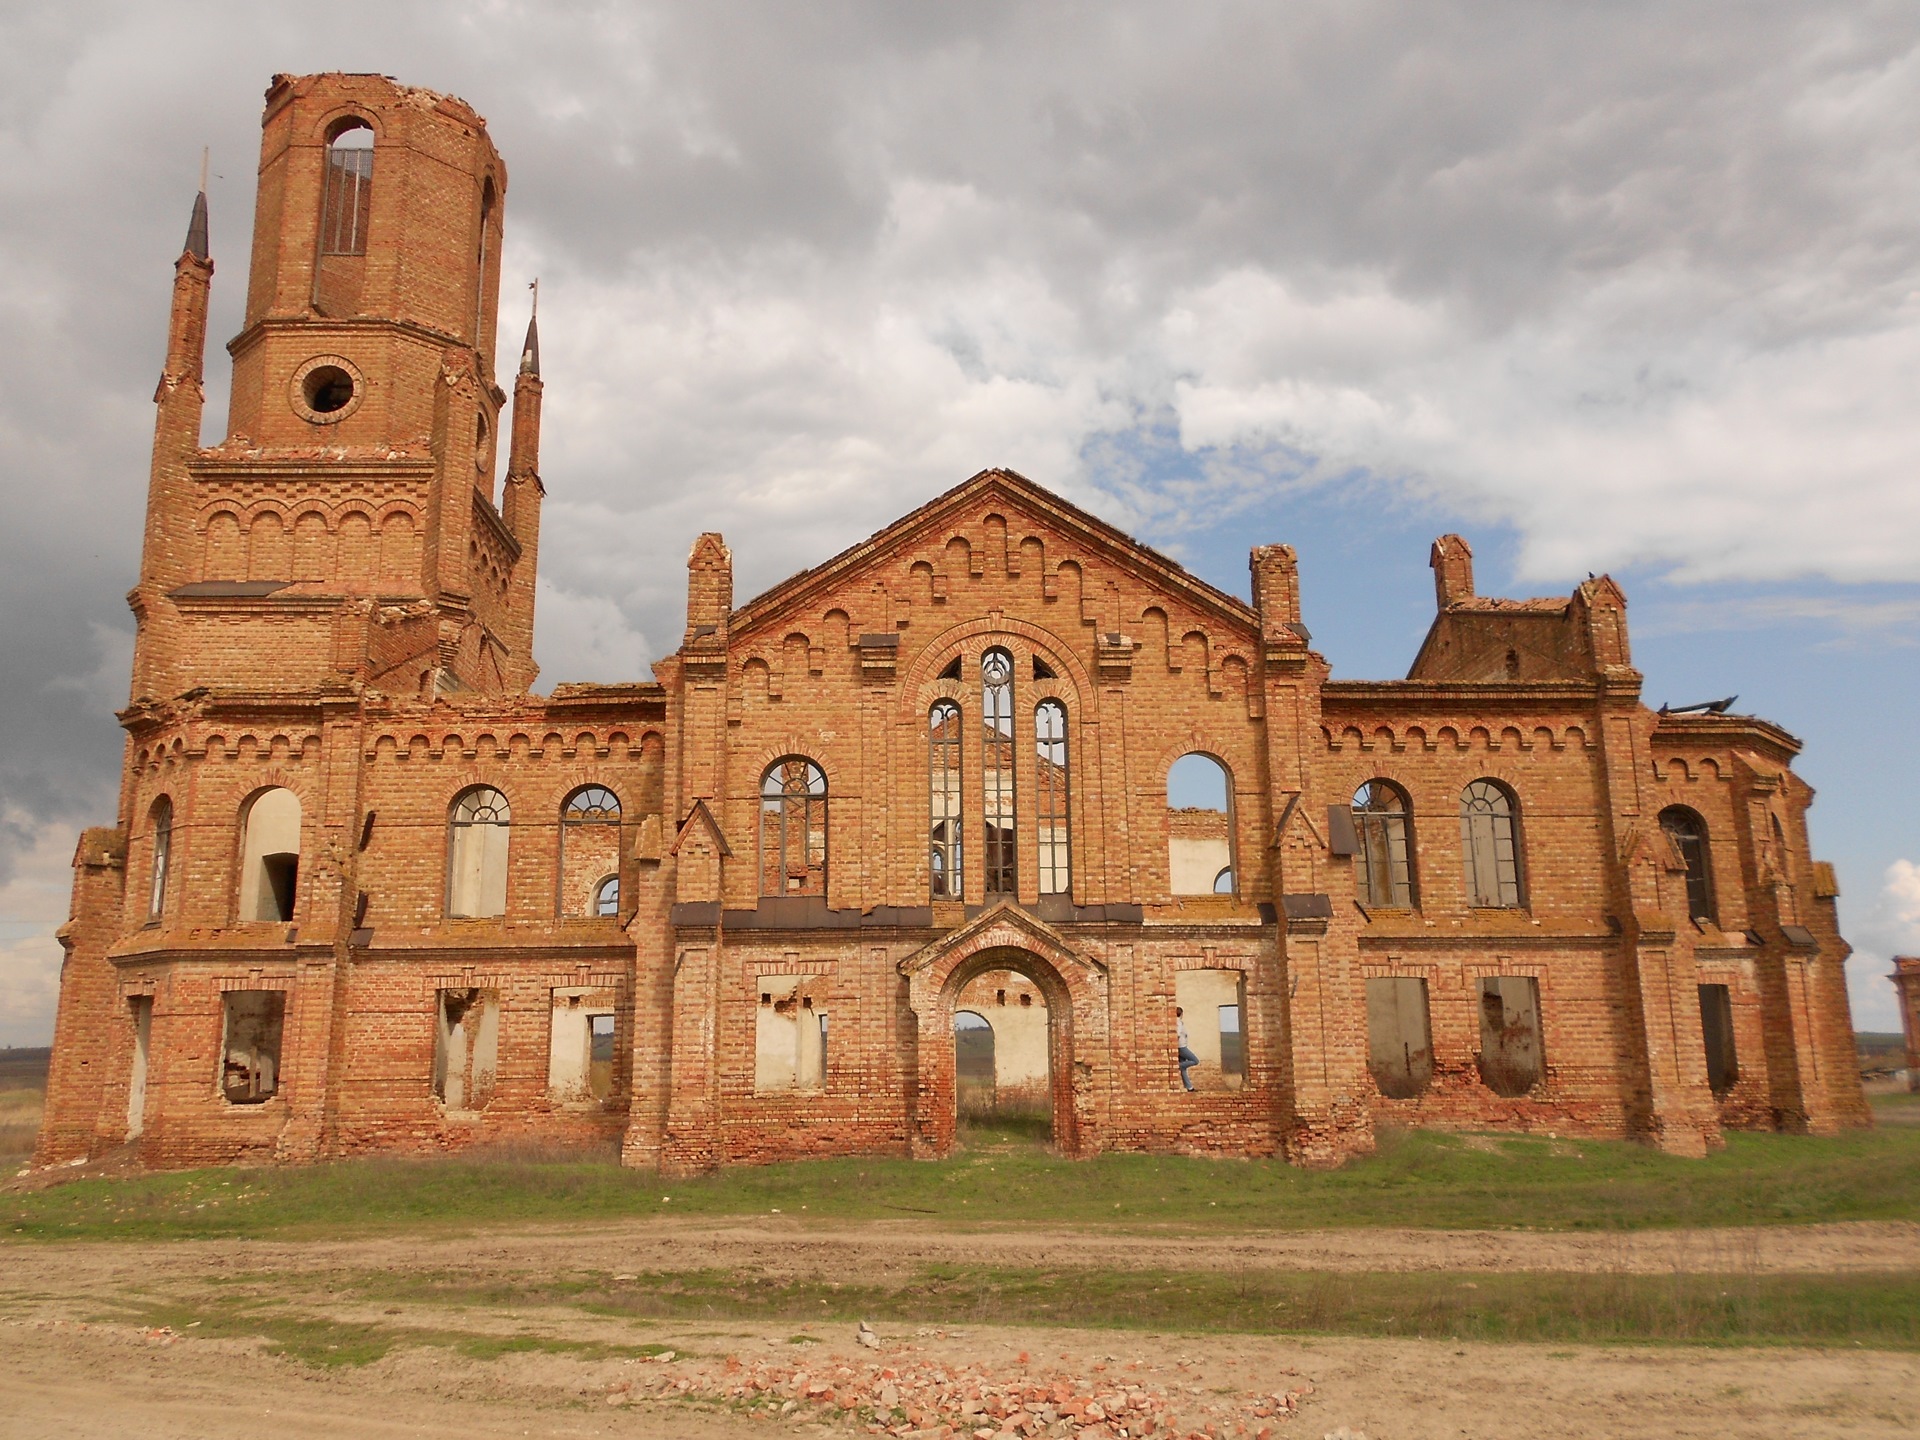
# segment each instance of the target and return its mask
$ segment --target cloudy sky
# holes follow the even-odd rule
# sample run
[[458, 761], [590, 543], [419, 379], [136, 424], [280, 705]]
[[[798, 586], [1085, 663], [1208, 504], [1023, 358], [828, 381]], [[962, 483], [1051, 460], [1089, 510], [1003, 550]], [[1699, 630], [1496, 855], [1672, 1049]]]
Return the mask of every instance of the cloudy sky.
[[[1455, 528], [1474, 540], [1483, 592], [1562, 593], [1592, 569], [1623, 580], [1650, 702], [1740, 697], [1806, 739], [1817, 851], [1840, 864], [1858, 1026], [1896, 1028], [1886, 957], [1920, 945], [1920, 781], [1912, 749], [1920, 687], [1920, 7], [1904, 4], [1050, 4], [334, 4], [313, 6], [0, 2], [0, 1029], [0, 1045], [46, 1042], [75, 830], [112, 820], [149, 430], [169, 285], [204, 146], [211, 147], [216, 337], [238, 328], [262, 92], [275, 71], [371, 70], [463, 96], [485, 114], [511, 171], [502, 334], [517, 340], [530, 277], [541, 277], [548, 499], [538, 637], [543, 680], [635, 678], [678, 638], [688, 542], [717, 523], [733, 545], [742, 596], [854, 540], [988, 464], [1016, 467], [1243, 594], [1248, 543], [1284, 539], [1301, 547], [1308, 623], [1341, 677], [1402, 675], [1431, 614], [1426, 542]], [[227, 371], [210, 361], [208, 441], [222, 433]]]

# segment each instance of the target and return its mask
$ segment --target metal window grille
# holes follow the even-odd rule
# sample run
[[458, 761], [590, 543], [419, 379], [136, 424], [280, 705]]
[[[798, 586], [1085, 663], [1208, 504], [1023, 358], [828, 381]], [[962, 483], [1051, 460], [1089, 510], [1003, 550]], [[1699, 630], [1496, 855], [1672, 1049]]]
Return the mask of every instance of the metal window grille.
[[327, 150], [321, 233], [323, 255], [365, 255], [370, 207], [374, 152], [370, 145], [352, 146], [341, 141], [369, 133], [352, 129]]
[[1511, 797], [1497, 782], [1477, 779], [1462, 792], [1460, 824], [1468, 905], [1481, 908], [1517, 908], [1520, 904], [1520, 872], [1514, 809]]
[[1359, 848], [1355, 870], [1357, 895], [1363, 903], [1378, 906], [1410, 907], [1413, 903], [1409, 807], [1404, 793], [1387, 782], [1371, 781], [1359, 787], [1351, 801]]
[[1043, 700], [1035, 710], [1036, 768], [1037, 850], [1040, 895], [1070, 894], [1069, 761], [1066, 708], [1057, 700]]
[[929, 718], [929, 777], [931, 896], [936, 899], [962, 899], [963, 891], [962, 717], [960, 709], [953, 701], [941, 700], [932, 707]]
[[985, 652], [981, 666], [983, 703], [983, 832], [985, 843], [985, 889], [987, 894], [1016, 894], [1016, 816], [1014, 767], [1012, 657], [1006, 650], [996, 648]]
[[824, 896], [826, 892], [827, 852], [827, 781], [821, 768], [803, 757], [788, 757], [775, 762], [764, 774], [761, 786], [761, 894], [769, 896]]

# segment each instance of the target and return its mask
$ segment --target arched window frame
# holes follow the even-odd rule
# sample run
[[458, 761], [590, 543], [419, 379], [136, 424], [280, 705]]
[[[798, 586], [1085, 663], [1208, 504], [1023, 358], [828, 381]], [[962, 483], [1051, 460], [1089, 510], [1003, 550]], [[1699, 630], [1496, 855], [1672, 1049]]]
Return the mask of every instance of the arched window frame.
[[1170, 827], [1174, 810], [1174, 773], [1184, 761], [1196, 757], [1207, 762], [1219, 772], [1221, 792], [1221, 812], [1224, 816], [1226, 865], [1216, 870], [1206, 890], [1181, 890], [1176, 887], [1173, 836], [1169, 833], [1168, 862], [1168, 881], [1170, 894], [1191, 896], [1209, 893], [1226, 896], [1237, 895], [1239, 875], [1234, 771], [1220, 755], [1209, 750], [1196, 749], [1183, 752], [1169, 763], [1166, 776], [1166, 811]]
[[1015, 772], [1014, 659], [1007, 647], [995, 645], [984, 652], [980, 662], [982, 771], [982, 825], [985, 896], [1018, 894], [1017, 840], [1017, 793]]
[[760, 895], [769, 897], [827, 896], [829, 784], [823, 767], [805, 755], [788, 755], [774, 761], [762, 774], [760, 789]]
[[452, 918], [491, 918], [505, 914], [511, 843], [511, 807], [504, 793], [489, 784], [476, 784], [457, 794], [448, 812], [448, 853], [445, 912]]
[[[324, 256], [359, 256], [366, 255], [375, 149], [378, 139], [371, 125], [363, 118], [354, 116], [343, 119], [330, 128], [324, 159], [323, 195], [321, 209], [320, 253]], [[367, 136], [365, 145], [346, 143], [348, 136]]]
[[1046, 698], [1037, 703], [1034, 713], [1036, 758], [1035, 809], [1038, 892], [1041, 896], [1071, 894], [1070, 745], [1066, 704], [1056, 698]]
[[1466, 898], [1470, 908], [1515, 909], [1525, 906], [1524, 875], [1520, 806], [1514, 794], [1503, 782], [1484, 776], [1464, 786], [1460, 798], [1461, 856]]
[[[298, 793], [285, 786], [267, 786], [250, 796], [243, 807], [239, 829], [240, 855], [236, 910], [240, 922], [291, 923], [297, 910], [302, 852], [304, 808]], [[268, 849], [269, 840], [256, 833], [255, 824], [263, 824], [263, 806], [291, 806], [291, 835], [283, 838], [291, 841], [293, 849]], [[284, 803], [275, 798], [284, 795]]]
[[1392, 781], [1376, 778], [1357, 787], [1351, 805], [1358, 844], [1355, 867], [1356, 894], [1361, 903], [1377, 907], [1411, 908], [1417, 904], [1411, 803], [1405, 791]]
[[1658, 817], [1661, 828], [1671, 841], [1678, 857], [1685, 866], [1685, 883], [1689, 918], [1717, 924], [1717, 911], [1712, 879], [1709, 833], [1705, 821], [1695, 810], [1683, 805], [1672, 805], [1662, 810]]
[[[599, 908], [600, 891], [605, 882], [604, 876], [595, 880], [585, 909], [569, 909], [569, 881], [577, 881], [578, 858], [570, 862], [568, 849], [580, 847], [585, 838], [583, 832], [589, 829], [611, 828], [614, 833], [613, 850], [617, 858], [620, 850], [618, 828], [622, 821], [622, 805], [617, 795], [606, 785], [591, 783], [571, 790], [562, 802], [560, 814], [560, 838], [556, 901], [556, 913], [561, 916], [598, 916], [604, 913]], [[573, 904], [579, 906], [580, 890], [573, 890]], [[588, 854], [587, 863], [595, 864], [595, 856]], [[618, 881], [617, 867], [612, 877]]]
[[961, 900], [964, 896], [964, 836], [963, 711], [953, 699], [940, 699], [930, 707], [928, 722], [929, 755], [928, 776], [930, 893], [934, 900]]
[[620, 907], [621, 882], [618, 873], [605, 876], [595, 887], [593, 901], [593, 914], [602, 918], [617, 918]]
[[163, 918], [167, 893], [172, 847], [173, 807], [170, 797], [163, 795], [155, 800], [149, 812], [151, 839], [149, 885], [148, 922], [158, 922]]

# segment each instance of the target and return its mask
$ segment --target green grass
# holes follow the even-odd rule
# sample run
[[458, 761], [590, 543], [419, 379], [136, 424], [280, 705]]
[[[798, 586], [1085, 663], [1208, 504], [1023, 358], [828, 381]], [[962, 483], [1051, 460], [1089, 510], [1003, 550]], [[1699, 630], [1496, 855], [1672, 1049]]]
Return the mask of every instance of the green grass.
[[601, 1316], [676, 1321], [730, 1319], [849, 1322], [864, 1318], [911, 1323], [1041, 1324], [1188, 1332], [1307, 1333], [1569, 1343], [1857, 1344], [1883, 1349], [1920, 1350], [1920, 1276], [1345, 1273], [1274, 1271], [1142, 1271], [937, 1265], [900, 1281], [852, 1283], [730, 1270], [545, 1279], [493, 1277], [479, 1283], [460, 1273], [328, 1277], [346, 1297], [525, 1311], [561, 1305]]
[[1594, 1230], [1920, 1218], [1920, 1127], [1890, 1127], [1829, 1138], [1738, 1134], [1705, 1161], [1676, 1159], [1627, 1143], [1413, 1133], [1384, 1134], [1379, 1154], [1332, 1172], [1305, 1171], [1277, 1161], [1221, 1161], [1120, 1154], [1067, 1162], [1025, 1143], [990, 1144], [942, 1162], [852, 1158], [727, 1169], [707, 1177], [672, 1179], [620, 1167], [609, 1158], [358, 1160], [307, 1167], [206, 1170], [73, 1183], [34, 1193], [0, 1195], [0, 1240], [319, 1236], [535, 1222], [602, 1221], [631, 1216], [781, 1214], [803, 1220], [927, 1219], [944, 1227], [1064, 1225], [1231, 1230], [1388, 1226]]

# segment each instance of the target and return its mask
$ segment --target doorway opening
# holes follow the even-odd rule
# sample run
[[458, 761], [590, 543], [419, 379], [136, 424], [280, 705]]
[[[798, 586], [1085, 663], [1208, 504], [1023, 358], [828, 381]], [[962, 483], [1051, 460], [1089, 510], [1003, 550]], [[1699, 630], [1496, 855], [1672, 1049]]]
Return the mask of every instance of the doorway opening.
[[955, 1093], [958, 1140], [966, 1148], [1002, 1148], [1018, 1145], [1048, 1145], [1054, 1138], [1052, 1039], [1048, 1001], [1037, 983], [1017, 971], [1002, 969], [983, 971], [963, 986], [954, 999]]

